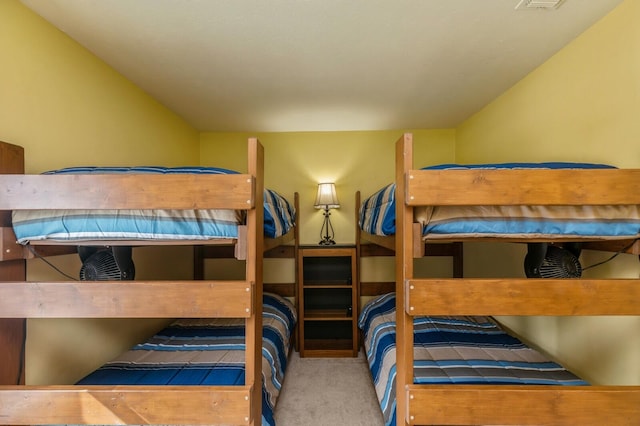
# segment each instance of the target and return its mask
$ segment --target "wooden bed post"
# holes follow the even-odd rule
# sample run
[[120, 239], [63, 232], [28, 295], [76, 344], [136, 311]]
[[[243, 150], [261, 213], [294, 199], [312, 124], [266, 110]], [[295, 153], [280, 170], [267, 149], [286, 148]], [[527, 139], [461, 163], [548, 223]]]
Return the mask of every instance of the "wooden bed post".
[[396, 319], [396, 420], [397, 426], [405, 426], [408, 422], [408, 404], [405, 386], [413, 383], [413, 351], [408, 349], [413, 347], [413, 318], [406, 313], [405, 288], [405, 282], [413, 276], [413, 264], [412, 225], [413, 220], [412, 209], [405, 204], [406, 175], [405, 171], [413, 168], [412, 144], [412, 134], [406, 133], [396, 142], [396, 174], [395, 178], [396, 186]]
[[[0, 384], [7, 385], [24, 384], [25, 375], [24, 366], [24, 342], [26, 338], [26, 318], [9, 318], [0, 320], [0, 368]], [[21, 147], [0, 141], [0, 174], [24, 174], [24, 151]], [[26, 281], [26, 261], [22, 259], [17, 259], [0, 262], [0, 281]], [[11, 228], [11, 211], [0, 211], [0, 227]]]
[[[293, 251], [294, 261], [294, 304], [296, 313], [300, 312], [301, 306], [300, 308], [299, 284], [298, 280], [299, 274], [298, 258], [300, 246], [300, 208], [299, 193], [295, 191], [294, 196], [295, 219], [294, 232], [294, 253]], [[294, 336], [294, 346], [296, 351], [299, 351], [299, 328], [296, 323], [293, 338]]]
[[263, 276], [263, 255], [264, 233], [263, 227], [264, 213], [263, 207], [264, 173], [264, 151], [262, 146], [256, 138], [250, 138], [248, 142], [248, 173], [256, 178], [255, 197], [255, 206], [247, 212], [247, 239], [246, 280], [254, 285], [251, 317], [246, 319], [245, 384], [252, 386], [251, 407], [251, 426], [261, 425], [262, 399], [262, 331]]

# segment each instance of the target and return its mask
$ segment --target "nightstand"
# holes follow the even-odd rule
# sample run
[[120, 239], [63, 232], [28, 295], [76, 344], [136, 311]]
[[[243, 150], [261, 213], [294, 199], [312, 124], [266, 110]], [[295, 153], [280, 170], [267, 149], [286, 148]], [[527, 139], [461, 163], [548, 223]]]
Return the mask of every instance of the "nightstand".
[[298, 253], [299, 317], [298, 324], [300, 357], [356, 357], [358, 350], [357, 316], [358, 312], [358, 296], [356, 250], [355, 246], [335, 245], [331, 246], [301, 246]]

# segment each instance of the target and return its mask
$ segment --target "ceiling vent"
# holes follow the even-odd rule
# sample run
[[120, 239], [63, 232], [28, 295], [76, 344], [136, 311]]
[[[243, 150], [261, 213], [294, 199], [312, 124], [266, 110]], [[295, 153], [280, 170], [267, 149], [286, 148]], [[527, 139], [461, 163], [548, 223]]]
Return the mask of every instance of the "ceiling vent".
[[550, 10], [557, 9], [565, 0], [521, 0], [515, 8], [517, 10], [542, 10], [540, 9]]

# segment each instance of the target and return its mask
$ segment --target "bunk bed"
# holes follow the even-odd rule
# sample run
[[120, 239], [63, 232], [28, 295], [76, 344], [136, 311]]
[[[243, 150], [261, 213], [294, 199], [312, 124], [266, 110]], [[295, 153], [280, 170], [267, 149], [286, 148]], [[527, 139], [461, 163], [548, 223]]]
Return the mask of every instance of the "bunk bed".
[[[178, 319], [143, 342], [137, 344], [80, 380], [78, 385], [214, 385], [244, 382], [244, 323], [243, 319], [191, 318]], [[262, 426], [275, 426], [274, 410], [283, 382], [292, 346], [292, 336], [297, 317], [295, 307], [289, 300], [274, 293], [263, 292], [263, 319], [262, 372], [263, 376], [262, 399]]]
[[[265, 197], [276, 198], [269, 202], [264, 201], [265, 227], [263, 253], [263, 259], [296, 259], [300, 243], [299, 224], [299, 194], [295, 191], [292, 203], [273, 191], [265, 189]], [[236, 257], [233, 247], [221, 245], [194, 245], [194, 251], [193, 262], [194, 280], [204, 280], [207, 260], [212, 259], [230, 259]], [[298, 287], [296, 282], [263, 282], [263, 291], [294, 300], [296, 316], [299, 310], [298, 303]], [[298, 349], [298, 343], [297, 328], [294, 327], [292, 339], [296, 352]]]
[[[356, 235], [356, 243], [359, 249], [360, 256], [373, 256], [394, 255], [396, 246], [395, 239], [396, 224], [395, 197], [395, 183], [391, 183], [362, 200], [360, 191], [356, 192]], [[463, 244], [457, 241], [432, 244], [418, 240], [413, 249], [414, 259], [426, 256], [447, 256], [452, 258], [452, 277], [463, 277]]]
[[[299, 239], [299, 229], [296, 225], [299, 221], [299, 194], [295, 191], [292, 203], [273, 191], [265, 190], [265, 197], [276, 198], [270, 203], [265, 202], [265, 223], [264, 258], [288, 258], [295, 259], [300, 244]], [[195, 245], [194, 250], [194, 279], [201, 280], [205, 278], [205, 265], [207, 259], [235, 258], [233, 250], [229, 246], [207, 245]], [[273, 292], [285, 297], [296, 298], [297, 286], [293, 283], [263, 283], [265, 291]]]
[[[0, 269], [3, 273], [0, 289], [1, 341], [8, 344], [0, 389], [1, 424], [260, 424], [262, 414], [262, 356], [263, 314], [262, 257], [264, 242], [262, 205], [264, 196], [263, 173], [264, 156], [262, 146], [256, 138], [248, 141], [248, 172], [244, 174], [77, 174], [23, 175], [22, 148], [3, 143], [0, 147], [2, 152], [0, 181], [1, 241]], [[89, 209], [93, 210], [152, 209], [195, 210], [218, 209], [243, 212], [243, 224], [237, 224], [237, 233], [207, 240], [156, 241], [104, 240], [83, 242], [102, 245], [205, 244], [233, 246], [237, 258], [245, 259], [245, 278], [240, 280], [212, 281], [114, 281], [26, 282], [24, 258], [29, 257], [24, 247], [18, 244], [11, 225], [10, 210]], [[240, 383], [193, 386], [181, 384], [161, 385], [70, 385], [40, 386], [24, 385], [23, 355], [18, 346], [23, 344], [25, 318], [61, 318], [183, 318], [187, 320], [201, 318], [241, 319], [244, 326], [244, 376]]]
[[[395, 199], [394, 194], [395, 184], [390, 184], [362, 200], [360, 191], [356, 191], [355, 197], [356, 213], [355, 221], [356, 225], [356, 255], [359, 269], [362, 270], [362, 259], [369, 257], [386, 257], [395, 256]], [[463, 242], [438, 242], [434, 243], [419, 241], [413, 248], [413, 258], [432, 257], [451, 257], [451, 277], [463, 277]], [[395, 282], [366, 282], [360, 281], [360, 295], [367, 297], [378, 295], [395, 290]]]
[[[414, 332], [425, 317], [487, 317], [501, 315], [552, 315], [556, 316], [591, 315], [640, 315], [640, 287], [637, 279], [420, 279], [414, 276], [413, 254], [416, 241], [423, 241], [422, 224], [416, 225], [419, 207], [451, 205], [469, 206], [498, 205], [520, 205], [565, 206], [640, 205], [640, 170], [605, 169], [601, 170], [503, 170], [499, 169], [435, 170], [414, 170], [412, 134], [404, 134], [396, 144], [396, 248], [396, 283], [393, 321], [395, 325], [395, 366], [386, 366], [396, 371], [395, 387], [396, 425], [549, 424], [626, 424], [640, 424], [640, 386], [615, 386], [585, 385], [571, 375], [565, 377], [569, 385], [484, 383], [458, 384], [426, 383], [417, 378], [425, 362], [414, 359]], [[624, 247], [627, 252], [639, 254], [637, 236], [617, 237], [610, 246], [607, 237], [585, 239], [590, 248]], [[573, 241], [576, 237], [559, 235], [547, 236], [538, 235], [534, 241]], [[493, 238], [448, 235], [445, 240], [489, 240]], [[511, 236], [502, 241], [529, 242], [533, 238], [515, 238]], [[563, 182], [561, 190], [556, 183]]]

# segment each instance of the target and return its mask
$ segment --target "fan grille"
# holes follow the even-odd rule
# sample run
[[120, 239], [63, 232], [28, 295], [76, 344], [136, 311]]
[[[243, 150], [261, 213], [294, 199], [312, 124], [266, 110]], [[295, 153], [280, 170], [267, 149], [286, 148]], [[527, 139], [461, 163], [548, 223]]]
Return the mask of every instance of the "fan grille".
[[561, 248], [554, 246], [549, 246], [545, 257], [539, 269], [540, 275], [543, 278], [577, 278], [581, 277], [582, 271], [581, 265], [577, 257], [570, 252]]
[[121, 272], [111, 251], [112, 250], [101, 250], [89, 256], [83, 264], [80, 270], [80, 279], [88, 281], [98, 281], [121, 280], [122, 278]]

